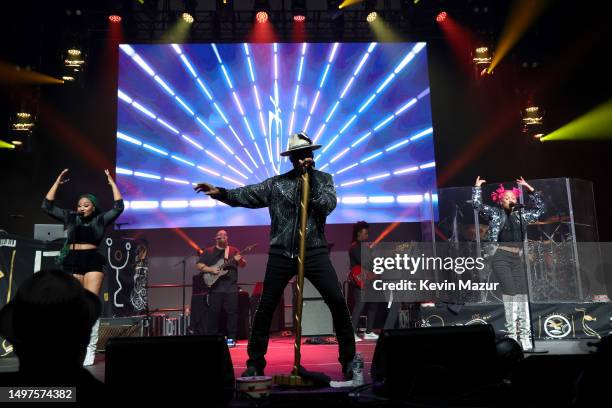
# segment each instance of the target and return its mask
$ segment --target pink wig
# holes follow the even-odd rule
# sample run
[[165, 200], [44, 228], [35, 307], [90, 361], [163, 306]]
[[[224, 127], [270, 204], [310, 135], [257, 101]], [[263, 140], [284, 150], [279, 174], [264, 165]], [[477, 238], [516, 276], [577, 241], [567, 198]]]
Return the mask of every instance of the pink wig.
[[492, 193], [491, 194], [491, 199], [495, 202], [499, 204], [501, 204], [503, 200], [504, 194], [507, 192], [511, 192], [518, 198], [521, 194], [521, 190], [515, 187], [514, 187], [510, 190], [505, 189], [503, 185], [501, 183], [498, 188]]

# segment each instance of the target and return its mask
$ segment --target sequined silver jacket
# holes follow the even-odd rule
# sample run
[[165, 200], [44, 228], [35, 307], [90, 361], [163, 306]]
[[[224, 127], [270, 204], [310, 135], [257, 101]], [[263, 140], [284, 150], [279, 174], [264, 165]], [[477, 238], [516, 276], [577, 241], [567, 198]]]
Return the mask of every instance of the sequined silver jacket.
[[[301, 189], [301, 179], [295, 169], [286, 173], [269, 178], [260, 183], [233, 189], [226, 189], [220, 188], [220, 193], [212, 197], [233, 207], [259, 208], [268, 207], [271, 220], [270, 243], [270, 253], [275, 253], [290, 257], [296, 257], [298, 253], [299, 236], [299, 213]], [[336, 193], [332, 177], [327, 173], [312, 169], [310, 173], [310, 199], [308, 209], [306, 241], [306, 246], [309, 251], [317, 249], [327, 250], [327, 244], [324, 233], [326, 218], [335, 208], [337, 204]]]
[[[497, 243], [500, 232], [506, 221], [507, 215], [505, 210], [500, 206], [491, 206], [482, 203], [482, 191], [481, 187], [473, 187], [472, 194], [472, 202], [475, 209], [486, 218], [489, 220], [489, 224], [488, 229], [483, 240], [493, 244]], [[519, 223], [522, 214], [523, 225], [536, 222], [545, 210], [544, 200], [538, 190], [528, 194], [530, 198], [530, 208], [526, 208], [520, 211], [514, 211], [509, 215], [516, 218]], [[491, 256], [495, 251], [497, 245], [492, 245], [485, 251]]]

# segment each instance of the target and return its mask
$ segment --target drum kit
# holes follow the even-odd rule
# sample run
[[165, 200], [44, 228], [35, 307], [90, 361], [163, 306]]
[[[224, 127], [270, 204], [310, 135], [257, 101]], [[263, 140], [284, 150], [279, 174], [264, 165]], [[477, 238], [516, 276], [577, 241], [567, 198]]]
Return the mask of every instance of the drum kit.
[[574, 238], [571, 227], [571, 221], [569, 216], [562, 215], [550, 217], [527, 225], [527, 238], [528, 258], [531, 286], [532, 300], [537, 301], [555, 301], [572, 300], [577, 298], [576, 265], [573, 248]]
[[[556, 301], [569, 301], [578, 298], [576, 267], [574, 252], [574, 238], [571, 218], [567, 215], [556, 215], [531, 223], [526, 226], [528, 260], [532, 300], [545, 302]], [[483, 240], [488, 227], [486, 223], [473, 224], [469, 222], [469, 217], [455, 224], [455, 231], [450, 238], [462, 242], [474, 242], [478, 235]], [[488, 302], [501, 297], [492, 292], [485, 295], [472, 294], [473, 299], [467, 299], [465, 301]], [[488, 268], [475, 279], [489, 281], [491, 272]], [[575, 223], [574, 225], [589, 227], [588, 225]]]

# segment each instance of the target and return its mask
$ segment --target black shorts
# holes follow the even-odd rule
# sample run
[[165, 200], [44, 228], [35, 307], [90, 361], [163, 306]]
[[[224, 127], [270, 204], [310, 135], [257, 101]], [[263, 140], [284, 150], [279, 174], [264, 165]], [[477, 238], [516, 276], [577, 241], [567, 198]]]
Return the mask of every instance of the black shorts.
[[94, 271], [99, 272], [104, 272], [103, 268], [107, 262], [104, 256], [98, 252], [98, 249], [91, 249], [87, 250], [71, 250], [64, 260], [63, 265], [64, 270], [69, 273], [84, 275], [85, 273]]

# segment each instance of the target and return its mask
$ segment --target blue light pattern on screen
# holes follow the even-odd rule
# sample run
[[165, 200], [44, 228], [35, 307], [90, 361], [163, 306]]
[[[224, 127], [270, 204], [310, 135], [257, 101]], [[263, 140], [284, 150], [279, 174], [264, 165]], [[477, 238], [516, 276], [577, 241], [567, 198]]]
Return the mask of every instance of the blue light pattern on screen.
[[305, 130], [315, 142], [324, 146], [315, 152], [316, 168], [332, 174], [338, 195], [338, 206], [328, 219], [328, 223], [351, 223], [363, 219], [370, 222], [423, 221], [437, 216], [436, 176], [426, 47], [425, 43], [273, 43], [267, 44], [204, 44], [120, 45], [117, 129], [117, 181], [128, 206], [120, 221], [129, 223], [128, 228], [146, 228], [269, 225], [268, 209], [254, 210], [230, 207], [193, 192], [193, 184], [202, 181], [230, 188], [256, 183], [290, 169], [290, 162], [278, 155], [286, 148], [289, 134]]

